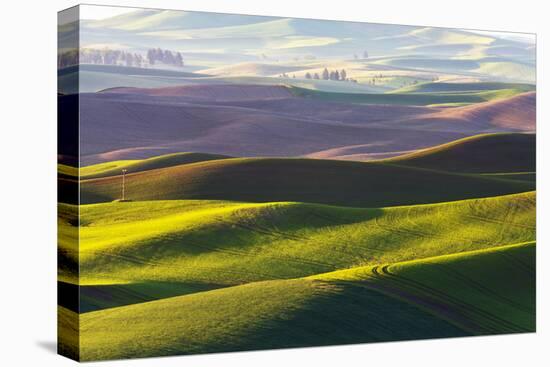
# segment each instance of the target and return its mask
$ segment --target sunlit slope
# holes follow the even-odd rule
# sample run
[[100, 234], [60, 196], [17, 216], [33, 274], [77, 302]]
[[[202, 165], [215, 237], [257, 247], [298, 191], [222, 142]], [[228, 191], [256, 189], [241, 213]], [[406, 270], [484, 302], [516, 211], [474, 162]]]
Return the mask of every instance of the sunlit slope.
[[[182, 354], [366, 342], [534, 331], [534, 244], [526, 244], [457, 255], [383, 267], [360, 268], [308, 278], [259, 282], [189, 295], [87, 313], [80, 316], [81, 332], [81, 356], [83, 360]], [[482, 284], [477, 283], [478, 276], [488, 280]]]
[[510, 133], [499, 133], [497, 134], [484, 134], [466, 138], [416, 152], [384, 160], [386, 162], [391, 162], [401, 165], [456, 172], [489, 173], [535, 172], [536, 168], [536, 136], [532, 134]]
[[311, 278], [333, 281], [357, 281], [372, 277], [372, 281], [382, 291], [427, 308], [467, 330], [476, 334], [486, 334], [508, 332], [526, 332], [535, 330], [535, 289], [536, 247], [534, 242], [523, 243], [406, 262], [345, 270], [313, 277]]
[[[349, 208], [300, 203], [244, 203], [205, 201], [167, 201], [112, 203], [81, 206], [80, 251], [80, 284], [118, 284], [154, 281], [178, 282], [187, 284], [202, 283], [210, 286], [231, 285], [255, 281], [306, 276], [354, 266], [404, 261], [489, 247], [531, 241], [535, 239], [535, 192], [500, 197], [416, 206], [374, 209]], [[69, 271], [59, 275], [61, 280], [75, 282], [74, 277]], [[69, 231], [71, 227], [64, 227], [60, 231]], [[61, 249], [70, 254], [72, 249]]]
[[[80, 168], [80, 179], [96, 178], [121, 175], [121, 169], [126, 169], [128, 173], [133, 173], [162, 168], [192, 163], [229, 158], [231, 157], [216, 154], [198, 153], [183, 152], [158, 156], [141, 160], [127, 160], [113, 161], [86, 166]], [[60, 170], [63, 174], [76, 176], [77, 172], [75, 168], [61, 165]]]
[[[308, 159], [241, 158], [218, 160], [184, 165], [130, 174], [126, 178], [126, 197], [132, 200], [212, 199], [256, 202], [295, 201], [359, 207], [375, 207], [429, 203], [523, 192], [535, 189], [533, 184], [485, 176], [462, 175], [437, 171], [398, 166], [390, 164]], [[83, 180], [80, 187], [81, 204], [113, 201], [120, 197], [121, 177], [108, 177], [103, 179]]]

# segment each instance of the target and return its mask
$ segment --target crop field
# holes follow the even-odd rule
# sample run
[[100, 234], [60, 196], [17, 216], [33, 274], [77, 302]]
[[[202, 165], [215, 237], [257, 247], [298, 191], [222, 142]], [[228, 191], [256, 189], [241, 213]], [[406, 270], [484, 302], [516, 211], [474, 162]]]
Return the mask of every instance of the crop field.
[[[192, 179], [192, 172], [208, 172], [204, 165], [242, 164], [242, 159], [204, 155], [180, 154], [142, 160], [103, 163], [81, 169], [81, 197], [91, 203], [79, 206], [79, 230], [68, 219], [78, 206], [60, 203], [60, 257], [65, 264], [79, 264], [78, 271], [69, 266], [60, 269], [59, 282], [64, 288], [80, 294], [79, 304], [59, 305], [67, 320], [78, 320], [80, 331], [80, 359], [85, 360], [273, 348], [521, 332], [535, 330], [534, 284], [535, 264], [535, 202], [534, 181], [523, 178], [533, 167], [532, 135], [497, 134], [477, 136], [399, 158], [369, 163], [290, 159], [267, 161], [282, 171], [297, 163], [301, 166], [293, 172], [305, 172], [304, 163], [359, 169], [342, 175], [361, 178], [361, 169], [367, 170], [365, 182], [352, 184], [365, 189], [375, 179], [383, 180], [376, 189], [376, 198], [351, 192], [336, 204], [306, 194], [315, 190], [295, 191], [307, 196], [293, 196], [293, 185], [278, 193], [282, 181], [267, 190], [273, 196], [262, 196], [259, 190], [246, 185], [242, 192], [253, 192], [256, 197], [218, 199], [238, 191], [236, 184], [251, 181], [237, 177], [234, 187], [222, 168], [215, 176], [224, 184], [216, 187], [204, 177]], [[384, 177], [377, 169], [414, 170], [399, 195], [379, 189], [396, 179]], [[495, 166], [494, 157], [504, 157], [511, 138], [519, 146], [525, 146], [524, 156]], [[122, 166], [135, 172], [126, 176], [129, 202], [112, 201], [117, 197]], [[446, 187], [445, 197], [426, 196], [418, 189], [430, 181]], [[332, 184], [318, 188], [334, 200], [343, 189]], [[470, 179], [473, 183], [464, 195], [455, 193], [453, 187], [464, 187]], [[411, 178], [429, 176], [416, 189]], [[79, 237], [78, 249], [71, 245], [76, 232]], [[308, 187], [319, 179], [309, 173]], [[63, 335], [70, 335], [70, 327], [63, 323]], [[288, 194], [295, 200], [277, 201]], [[486, 160], [472, 159], [482, 152]], [[443, 163], [455, 171], [442, 171]], [[75, 172], [59, 167], [69, 176]], [[136, 337], [144, 343], [128, 342]], [[488, 192], [480, 191], [486, 182]], [[436, 181], [439, 174], [447, 181]]]

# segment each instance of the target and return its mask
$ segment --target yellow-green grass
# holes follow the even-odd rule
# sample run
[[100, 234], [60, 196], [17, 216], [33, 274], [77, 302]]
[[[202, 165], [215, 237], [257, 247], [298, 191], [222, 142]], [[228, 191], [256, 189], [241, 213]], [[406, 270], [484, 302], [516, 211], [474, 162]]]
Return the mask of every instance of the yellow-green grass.
[[204, 353], [347, 343], [367, 342], [469, 335], [453, 325], [413, 306], [368, 289], [312, 280], [297, 279], [261, 282], [105, 310], [80, 314], [81, 360], [90, 360], [180, 354]]
[[[82, 314], [78, 318], [80, 325], [80, 360], [88, 360], [214, 352], [382, 341], [531, 331], [535, 329], [534, 267], [535, 247], [533, 242], [428, 259], [385, 266], [370, 266], [297, 279], [264, 281]], [[71, 314], [67, 309], [61, 312]]]
[[61, 306], [58, 306], [57, 319], [57, 324], [58, 342], [57, 349], [59, 353], [74, 359], [79, 360], [80, 358], [80, 325], [79, 320], [80, 316], [75, 312], [67, 309]]
[[78, 235], [79, 231], [78, 226], [78, 206], [66, 204], [58, 204], [58, 215], [57, 219], [58, 225], [58, 272], [60, 275], [59, 280], [63, 280], [62, 274], [71, 274], [71, 277], [77, 278], [78, 270], [78, 245], [79, 239]]
[[457, 172], [484, 173], [501, 173], [504, 175], [490, 175], [496, 177], [512, 179], [518, 177], [510, 177], [511, 173], [527, 173], [536, 171], [536, 134], [508, 133], [494, 133], [477, 135], [461, 139], [448, 143], [392, 158], [386, 159], [382, 162], [393, 163], [401, 165]]
[[[301, 277], [350, 267], [404, 261], [535, 240], [535, 192], [506, 196], [426, 205], [371, 209], [350, 208], [292, 202], [270, 203], [243, 203], [212, 201], [161, 201], [113, 203], [80, 206], [80, 277], [78, 281], [72, 272], [61, 269], [59, 279], [66, 282], [84, 285], [99, 285], [162, 282], [193, 284], [200, 283], [207, 287], [239, 284], [255, 281]], [[77, 251], [61, 241], [60, 250], [69, 260], [76, 261]], [[73, 227], [63, 222], [59, 231], [71, 231]], [[62, 210], [70, 210], [73, 206], [61, 205]]]
[[97, 178], [120, 175], [122, 169], [126, 169], [130, 173], [140, 172], [144, 171], [180, 165], [205, 161], [229, 158], [228, 156], [213, 154], [199, 153], [184, 152], [178, 153], [168, 154], [140, 160], [126, 160], [112, 161], [81, 167], [79, 171], [77, 168], [60, 164], [57, 171], [67, 176], [77, 177], [80, 170], [80, 178], [83, 179]]
[[58, 164], [58, 174], [62, 176], [63, 177], [77, 177], [78, 175], [78, 168], [64, 164]]
[[523, 332], [534, 331], [536, 326], [535, 297], [536, 248], [535, 241], [436, 257], [399, 263], [349, 269], [311, 277], [311, 278], [329, 281], [361, 281], [367, 279], [377, 286], [379, 290], [431, 310], [464, 329], [476, 334], [488, 334], [502, 332]]
[[[126, 175], [126, 198], [132, 200], [170, 200], [193, 199], [224, 200], [255, 202], [293, 201], [359, 207], [380, 207], [429, 203], [500, 195], [534, 190], [534, 184], [488, 176], [451, 173], [420, 168], [400, 166], [393, 163], [377, 163], [310, 159], [274, 158], [234, 158], [189, 164], [135, 173]], [[80, 181], [80, 200], [82, 204], [109, 202], [120, 198], [121, 178], [117, 176]]]

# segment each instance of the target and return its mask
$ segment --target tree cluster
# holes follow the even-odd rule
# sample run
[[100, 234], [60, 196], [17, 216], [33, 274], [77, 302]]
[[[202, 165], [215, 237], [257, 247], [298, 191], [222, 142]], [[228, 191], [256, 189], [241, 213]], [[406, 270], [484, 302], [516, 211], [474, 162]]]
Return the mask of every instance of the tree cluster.
[[326, 67], [320, 75], [317, 73], [312, 74], [308, 72], [305, 74], [305, 78], [308, 79], [321, 79], [325, 80], [346, 81], [354, 81], [354, 80], [347, 77], [347, 73], [344, 68], [339, 71], [340, 70], [335, 70], [329, 71]]
[[141, 54], [128, 52], [122, 50], [102, 49], [81, 49], [79, 57], [80, 57], [79, 62], [83, 64], [117, 65], [141, 67], [144, 65], [144, 60]]
[[148, 50], [146, 57], [139, 53], [134, 53], [121, 50], [109, 49], [101, 49], [83, 48], [78, 51], [74, 50], [67, 51], [58, 55], [58, 67], [62, 68], [73, 65], [80, 64], [117, 65], [139, 67], [145, 67], [155, 65], [155, 63], [161, 63], [181, 67], [185, 66], [183, 60], [181, 53], [168, 50], [163, 50], [159, 48]]
[[163, 50], [159, 48], [154, 49], [149, 49], [147, 52], [147, 59], [150, 65], [155, 65], [156, 63], [160, 63], [182, 67], [184, 66], [183, 58], [180, 52], [178, 52], [167, 50]]

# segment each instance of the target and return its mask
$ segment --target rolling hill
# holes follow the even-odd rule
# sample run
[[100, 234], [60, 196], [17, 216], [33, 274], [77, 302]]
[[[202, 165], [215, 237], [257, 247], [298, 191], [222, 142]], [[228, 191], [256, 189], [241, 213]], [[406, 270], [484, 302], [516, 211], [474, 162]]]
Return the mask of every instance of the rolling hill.
[[[280, 86], [222, 85], [218, 84], [155, 89], [123, 88], [104, 93], [81, 94], [81, 162], [85, 165], [109, 161], [141, 159], [162, 154], [182, 152], [205, 152], [238, 157], [314, 156], [323, 151], [320, 157], [330, 158], [356, 154], [367, 158], [426, 148], [475, 134], [508, 131], [534, 131], [536, 110], [534, 91], [471, 106], [440, 108], [370, 103], [388, 103], [391, 99], [404, 104], [447, 102], [473, 98], [493, 98], [503, 90], [445, 94], [429, 93], [376, 94], [348, 93], [331, 93]], [[353, 153], [329, 151], [353, 146]], [[290, 92], [307, 93], [303, 96], [292, 96]], [[432, 95], [439, 95], [447, 99], [432, 99]], [[61, 103], [71, 96], [60, 96]], [[360, 101], [370, 100], [366, 105]], [[476, 93], [486, 93], [482, 97]]]
[[[188, 151], [212, 153], [233, 156], [298, 156], [347, 145], [371, 144], [371, 152], [408, 150], [442, 143], [463, 137], [472, 130], [467, 123], [465, 128], [458, 124], [449, 125], [442, 119], [434, 126], [422, 128], [423, 121], [384, 127], [384, 116], [393, 116], [396, 124], [411, 113], [418, 114], [435, 111], [431, 110], [414, 110], [408, 107], [393, 110], [389, 107], [359, 106], [352, 108], [348, 105], [331, 105], [321, 101], [311, 101], [294, 98], [284, 99], [258, 98], [252, 101], [217, 102], [213, 103], [192, 101], [186, 103], [179, 97], [158, 97], [134, 94], [108, 93], [80, 94], [81, 106], [81, 163], [85, 165], [109, 161], [147, 158], [155, 155]], [[474, 134], [481, 127], [475, 126]], [[63, 100], [71, 96], [61, 96]]]
[[[121, 175], [122, 168], [128, 170], [128, 172], [133, 173], [181, 165], [212, 160], [218, 160], [232, 157], [202, 153], [191, 153], [185, 152], [183, 153], [178, 153], [163, 155], [141, 160], [112, 161], [89, 166], [81, 167], [79, 171], [81, 179], [86, 179]], [[61, 165], [60, 169], [63, 174], [73, 177], [78, 175], [76, 168]]]
[[469, 92], [490, 91], [511, 90], [516, 92], [516, 94], [533, 91], [535, 90], [535, 86], [530, 84], [510, 83], [488, 82], [466, 83], [428, 82], [430, 83], [422, 83], [405, 87], [393, 91], [390, 93], [446, 93]]
[[72, 94], [90, 92], [96, 92], [104, 89], [121, 86], [130, 87], [146, 87], [150, 88], [179, 85], [198, 78], [202, 74], [181, 71], [146, 68], [131, 67], [116, 65], [107, 65], [81, 64], [77, 66], [71, 66], [58, 70], [58, 91], [67, 94]]
[[431, 117], [435, 119], [444, 118], [449, 118], [458, 121], [483, 121], [497, 127], [528, 131], [535, 131], [536, 127], [536, 92], [526, 92], [506, 99], [490, 101], [469, 106], [458, 107], [453, 109], [444, 109], [438, 113], [434, 113]]
[[420, 94], [408, 93], [384, 93], [380, 94], [354, 93], [335, 93], [311, 90], [295, 87], [292, 90], [295, 95], [304, 98], [310, 98], [325, 101], [365, 104], [400, 105], [427, 106], [445, 104], [470, 104], [474, 103], [485, 102], [494, 98], [494, 93], [488, 92], [458, 93], [447, 93], [443, 94], [439, 93], [424, 93]]
[[[517, 332], [535, 331], [534, 243], [528, 243], [485, 250], [381, 266], [362, 267], [305, 278], [259, 282], [82, 314], [79, 318], [82, 331], [80, 360], [120, 358], [129, 355], [140, 357], [158, 355], [181, 354], [352, 343], [472, 335], [485, 335], [506, 332]], [[61, 309], [62, 314], [71, 314], [69, 310]], [[487, 279], [482, 285], [476, 279]], [[70, 327], [60, 331], [70, 333]]]
[[[338, 207], [294, 202], [248, 203], [197, 200], [171, 201], [117, 202], [80, 206], [80, 242], [79, 253], [81, 286], [118, 285], [122, 289], [126, 283], [135, 291], [142, 287], [144, 296], [154, 297], [146, 283], [180, 283], [175, 291], [187, 293], [186, 288], [213, 288], [255, 281], [302, 277], [362, 265], [390, 263], [532, 241], [535, 235], [535, 193], [530, 192], [505, 196], [425, 205], [370, 209]], [[68, 239], [60, 242], [61, 256], [71, 263], [77, 256], [70, 240], [74, 222], [61, 222], [60, 232]], [[74, 274], [68, 269], [60, 273], [60, 280], [75, 284]], [[62, 203], [60, 211], [69, 213], [74, 207]]]
[[220, 85], [192, 85], [157, 88], [112, 88], [103, 92], [115, 93], [132, 94], [151, 96], [178, 97], [185, 97], [194, 100], [202, 100], [210, 102], [223, 101], [260, 100], [268, 99], [287, 98], [291, 97], [292, 93], [286, 87], [277, 85], [267, 86], [259, 85], [224, 84]]
[[[235, 158], [202, 162], [128, 174], [126, 176], [126, 190], [128, 199], [137, 200], [212, 199], [259, 202], [282, 201], [295, 201], [361, 207], [373, 207], [418, 204], [498, 195], [528, 191], [534, 188], [532, 183], [525, 183], [488, 176], [456, 174], [447, 172], [399, 166], [383, 163], [368, 163], [309, 159]], [[81, 204], [111, 201], [120, 198], [120, 177], [106, 177], [81, 181], [80, 190]]]
[[278, 64], [256, 63], [249, 62], [247, 63], [241, 63], [229, 66], [205, 69], [198, 72], [201, 73], [216, 76], [276, 76], [280, 74], [298, 71], [303, 69], [303, 67], [299, 66], [282, 65]]
[[384, 160], [384, 162], [391, 162], [401, 165], [456, 172], [485, 173], [527, 173], [536, 171], [536, 136], [532, 134], [506, 133], [477, 135], [419, 151]]

